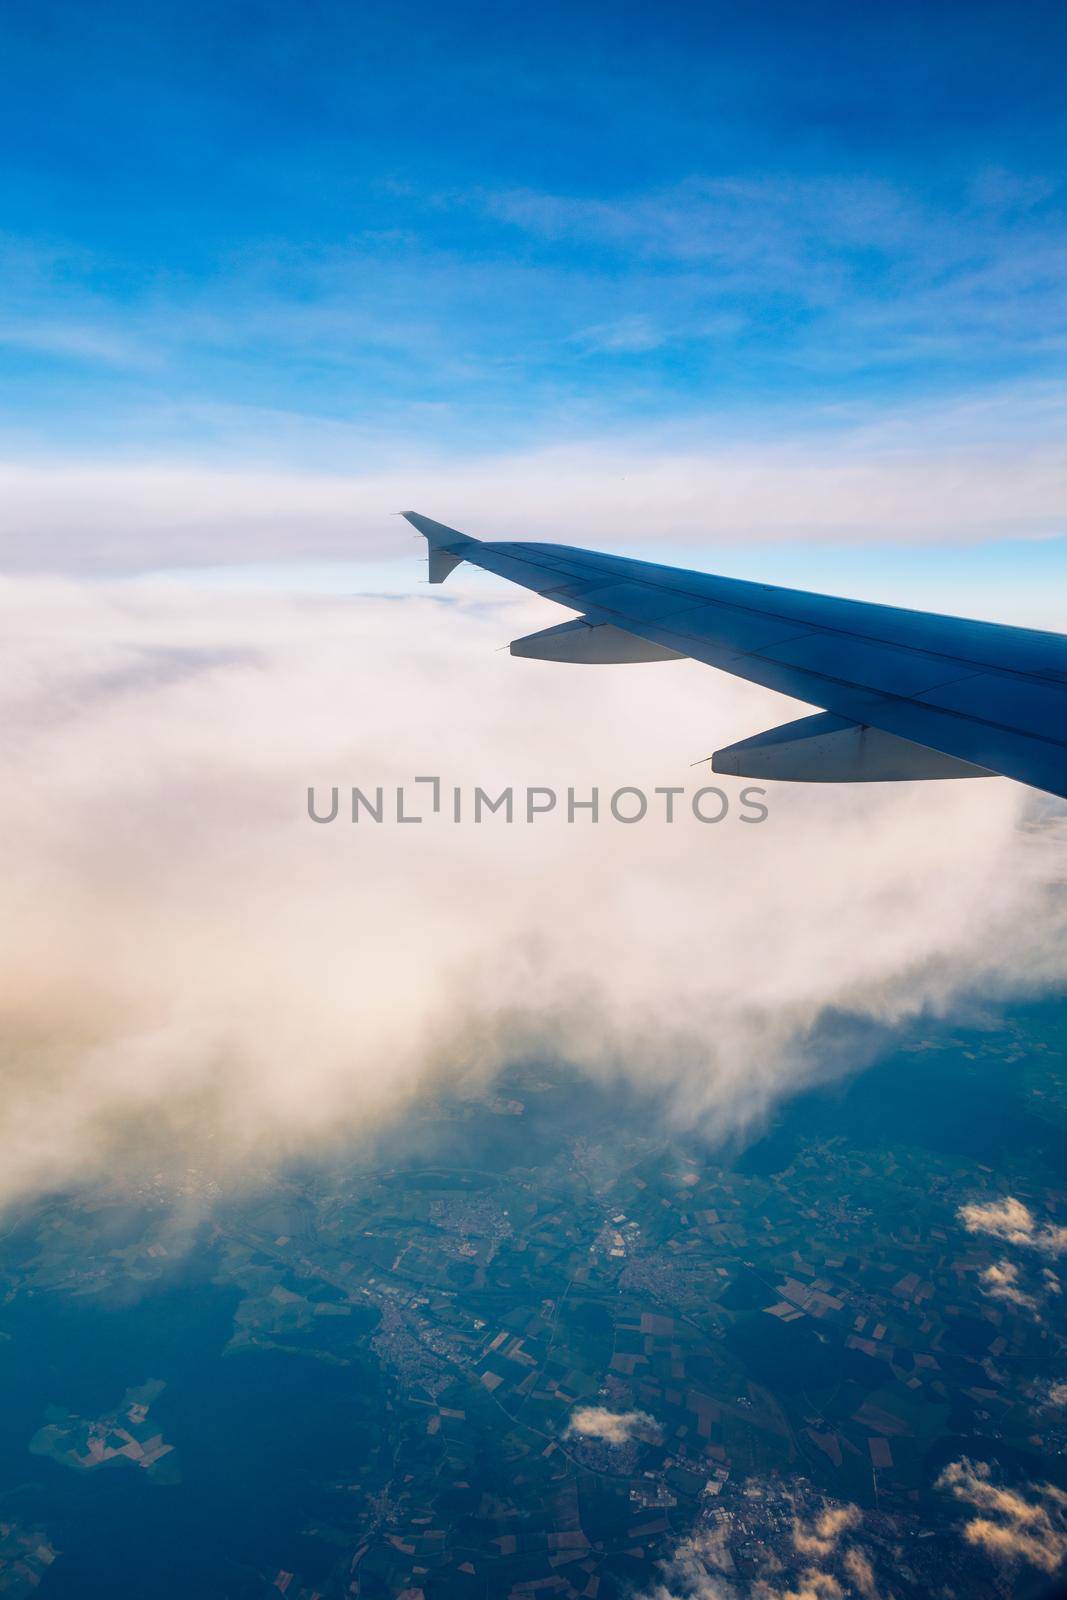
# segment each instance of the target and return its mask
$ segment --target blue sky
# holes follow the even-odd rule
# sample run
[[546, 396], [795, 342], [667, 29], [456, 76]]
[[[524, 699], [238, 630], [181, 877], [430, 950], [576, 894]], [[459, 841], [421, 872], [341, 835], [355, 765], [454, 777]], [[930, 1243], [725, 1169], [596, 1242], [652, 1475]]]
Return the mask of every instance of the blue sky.
[[[1067, 185], [1064, 180], [1067, 11], [1056, 5], [616, 5], [58, 4], [35, 0], [4, 11], [0, 455], [23, 468], [83, 463], [360, 476], [412, 462], [541, 461], [545, 450], [589, 444], [588, 496], [604, 449], [644, 459], [778, 449], [967, 456], [1014, 448], [1012, 472], [1041, 455], [1039, 509], [975, 528], [975, 538], [1055, 535], [1067, 322]], [[337, 553], [308, 530], [293, 533], [293, 555]], [[516, 464], [517, 504], [537, 515]]]

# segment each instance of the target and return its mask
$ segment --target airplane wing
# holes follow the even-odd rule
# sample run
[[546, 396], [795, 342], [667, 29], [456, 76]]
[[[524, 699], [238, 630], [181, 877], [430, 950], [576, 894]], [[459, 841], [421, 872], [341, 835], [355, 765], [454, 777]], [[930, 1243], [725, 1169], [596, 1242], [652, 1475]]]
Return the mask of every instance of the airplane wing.
[[430, 582], [441, 583], [460, 562], [467, 561], [581, 613], [578, 618], [512, 643], [511, 654], [548, 660], [595, 663], [693, 658], [823, 710], [714, 753], [712, 769], [723, 774], [800, 781], [877, 781], [1002, 775], [1067, 798], [1067, 636], [824, 596], [546, 543], [480, 541], [411, 511], [406, 519], [428, 540]]

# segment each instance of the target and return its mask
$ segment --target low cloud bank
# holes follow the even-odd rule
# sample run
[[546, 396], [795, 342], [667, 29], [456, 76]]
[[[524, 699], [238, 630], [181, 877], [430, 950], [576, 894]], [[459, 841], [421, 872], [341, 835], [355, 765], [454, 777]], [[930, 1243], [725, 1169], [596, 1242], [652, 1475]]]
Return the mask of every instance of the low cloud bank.
[[708, 424], [704, 436], [672, 447], [660, 437], [609, 438], [421, 462], [411, 447], [351, 471], [276, 464], [217, 466], [190, 462], [0, 461], [0, 565], [23, 572], [123, 572], [244, 562], [401, 560], [409, 546], [384, 511], [412, 506], [465, 531], [486, 538], [537, 538], [617, 549], [631, 542], [705, 545], [771, 542], [918, 545], [1047, 538], [1064, 534], [1062, 405], [1051, 426], [1017, 437], [999, 413], [992, 429], [961, 440], [929, 411], [873, 427], [829, 427], [782, 440], [724, 440], [722, 425]]
[[306, 787], [399, 785], [433, 773], [447, 785], [577, 788], [694, 784], [689, 764], [713, 748], [798, 713], [793, 704], [690, 663], [598, 670], [513, 661], [495, 647], [561, 614], [525, 600], [488, 609], [455, 599], [369, 600], [193, 592], [184, 585], [12, 580], [0, 582], [0, 714], [6, 733], [0, 840], [6, 911], [0, 934], [0, 1200], [107, 1171], [124, 1177], [193, 1159], [233, 1178], [286, 1155], [307, 1153], [394, 1116], [428, 1084], [479, 1081], [506, 1060], [540, 1053], [661, 1091], [673, 1117], [717, 1136], [749, 1126], [800, 1085], [856, 1064], [849, 1049], [830, 1056], [815, 1035], [825, 1016], [890, 1025], [976, 989], [993, 996], [1062, 981], [1067, 950], [1059, 825], [1029, 820], [1027, 793], [1005, 781], [855, 789], [778, 787], [763, 825], [645, 822], [452, 825], [445, 814], [419, 825], [308, 821]]

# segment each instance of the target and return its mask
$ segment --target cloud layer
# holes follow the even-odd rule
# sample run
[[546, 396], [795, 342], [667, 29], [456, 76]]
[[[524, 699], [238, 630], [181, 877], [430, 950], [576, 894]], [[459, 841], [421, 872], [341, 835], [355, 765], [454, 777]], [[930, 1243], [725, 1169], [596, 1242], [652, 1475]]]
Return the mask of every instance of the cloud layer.
[[340, 464], [287, 466], [285, 445], [260, 418], [260, 454], [275, 458], [237, 465], [188, 461], [0, 460], [0, 564], [10, 572], [143, 571], [161, 568], [302, 559], [394, 560], [409, 553], [406, 532], [386, 514], [412, 505], [466, 531], [488, 538], [536, 538], [607, 547], [778, 542], [917, 545], [1046, 538], [1067, 532], [1063, 511], [1067, 463], [1062, 441], [1065, 405], [1058, 398], [1030, 394], [960, 411], [919, 409], [868, 427], [859, 420], [782, 434], [775, 440], [733, 438], [720, 418], [668, 434], [650, 430], [486, 454], [470, 448], [430, 457], [417, 445], [373, 448], [342, 433], [334, 445]]
[[[597, 671], [513, 661], [494, 647], [560, 615], [537, 602], [484, 607], [462, 599], [346, 600], [195, 591], [179, 585], [10, 580], [0, 584], [0, 712], [8, 739], [0, 834], [6, 912], [0, 937], [2, 1199], [103, 1171], [129, 1175], [195, 1159], [230, 1177], [277, 1157], [309, 1151], [394, 1115], [429, 1082], [477, 1080], [509, 1058], [543, 1053], [662, 1091], [670, 1115], [720, 1136], [758, 1121], [781, 1094], [861, 1060], [871, 1020], [889, 1025], [979, 987], [988, 995], [1062, 980], [1066, 934], [1055, 885], [1063, 851], [1055, 822], [1020, 830], [1027, 795], [1005, 781], [860, 790], [778, 788], [764, 825], [644, 822], [640, 827], [576, 822], [451, 824], [445, 814], [417, 826], [309, 822], [306, 787], [400, 785], [423, 773], [469, 788], [696, 785], [688, 764], [712, 748], [796, 713], [791, 703], [688, 663]], [[816, 1032], [829, 1009], [844, 1023], [847, 1048], [832, 1052]]]

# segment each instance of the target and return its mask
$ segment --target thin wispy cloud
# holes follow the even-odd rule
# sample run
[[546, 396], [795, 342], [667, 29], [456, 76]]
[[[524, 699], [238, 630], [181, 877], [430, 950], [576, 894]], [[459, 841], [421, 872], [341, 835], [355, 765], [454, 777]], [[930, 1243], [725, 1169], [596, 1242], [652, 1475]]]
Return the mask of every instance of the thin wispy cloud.
[[[846, 27], [793, 10], [769, 33], [751, 16], [685, 6], [646, 29], [607, 26], [602, 9], [579, 5], [518, 15], [471, 0], [451, 28], [415, 27], [404, 9], [361, 18], [329, 0], [311, 15], [183, 11], [163, 19], [107, 5], [85, 20], [69, 9], [12, 15], [5, 27], [7, 198], [0, 313], [13, 369], [0, 397], [0, 433], [26, 454], [68, 462], [80, 449], [138, 462], [241, 449], [235, 467], [277, 452], [278, 436], [252, 418], [299, 416], [286, 438], [294, 471], [322, 464], [315, 431], [345, 430], [409, 454], [418, 444], [473, 460], [719, 418], [750, 443], [787, 410], [863, 406], [875, 414], [1059, 376], [1067, 326], [1065, 189], [1053, 161], [1063, 108], [1056, 19], [1042, 14], [1039, 38], [1015, 17], [984, 16], [979, 51], [933, 11], [911, 19], [908, 51], [886, 52], [880, 18], [855, 11]], [[237, 437], [210, 420], [241, 411], [248, 424]]]
[[658, 349], [669, 339], [650, 316], [630, 315], [611, 322], [598, 324], [582, 329], [573, 336], [575, 343], [582, 349], [612, 353], [638, 354]]
[[0, 323], [0, 346], [47, 356], [67, 358], [78, 362], [123, 368], [138, 368], [152, 363], [146, 352], [119, 331], [99, 325], [81, 325], [74, 323], [30, 320]]
[[[946, 396], [1055, 374], [1067, 337], [1067, 296], [1060, 264], [1067, 244], [1067, 217], [1059, 188], [1042, 174], [978, 171], [933, 197], [888, 179], [833, 175], [693, 176], [667, 187], [620, 196], [486, 188], [450, 191], [379, 186], [376, 204], [401, 226], [374, 228], [368, 215], [344, 237], [309, 244], [263, 236], [182, 272], [99, 255], [76, 240], [39, 247], [31, 237], [8, 245], [0, 324], [25, 357], [99, 368], [100, 392], [134, 424], [133, 398], [165, 409], [174, 396], [232, 406], [281, 397], [312, 420], [393, 415], [393, 442], [405, 442], [404, 418], [426, 402], [447, 404], [450, 414], [442, 435], [463, 448], [498, 449], [572, 436], [576, 413], [602, 430], [632, 426], [635, 418], [683, 422], [703, 410], [751, 408], [754, 395], [811, 405], [863, 403], [888, 410], [908, 397]], [[53, 442], [92, 426], [91, 373], [84, 373], [47, 420]], [[23, 380], [22, 423], [41, 406], [32, 370]]]
[[[659, 264], [658, 288], [676, 317], [686, 310], [692, 337], [725, 338], [725, 325], [700, 323], [700, 310], [744, 305], [749, 320], [732, 328], [735, 341], [756, 334], [755, 359], [762, 359], [761, 298], [773, 294], [779, 348], [824, 370], [833, 363], [858, 367], [944, 356], [968, 340], [968, 362], [992, 348], [1054, 351], [1067, 334], [1067, 296], [1059, 266], [1067, 237], [1067, 223], [1050, 180], [1001, 174], [996, 183], [976, 181], [935, 206], [917, 194], [884, 182], [839, 179], [690, 179], [670, 190], [611, 200], [517, 191], [486, 197], [491, 215], [554, 246], [586, 244], [594, 258], [630, 259], [637, 268], [635, 293], [652, 292], [648, 266]], [[805, 316], [793, 327], [790, 308]]]

